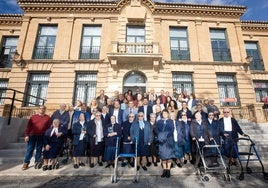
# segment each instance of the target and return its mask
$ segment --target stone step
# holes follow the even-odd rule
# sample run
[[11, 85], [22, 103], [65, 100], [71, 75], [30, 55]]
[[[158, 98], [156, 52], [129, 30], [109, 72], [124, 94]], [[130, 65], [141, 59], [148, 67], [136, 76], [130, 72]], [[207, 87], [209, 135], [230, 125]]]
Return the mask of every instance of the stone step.
[[23, 142], [25, 143], [9, 143], [6, 149], [25, 149], [25, 151], [27, 147], [27, 143]]

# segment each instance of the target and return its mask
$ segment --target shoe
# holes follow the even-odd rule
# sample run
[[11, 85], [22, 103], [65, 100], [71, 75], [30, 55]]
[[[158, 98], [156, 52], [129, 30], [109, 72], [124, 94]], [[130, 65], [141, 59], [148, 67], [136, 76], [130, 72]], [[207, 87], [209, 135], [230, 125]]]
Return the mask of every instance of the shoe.
[[76, 169], [80, 168], [79, 167], [79, 165], [77, 164], [75, 164], [72, 166]]
[[190, 160], [190, 163], [193, 164], [194, 164], [194, 160]]
[[176, 163], [179, 168], [182, 168], [182, 166], [180, 162], [178, 163]]
[[184, 164], [187, 164], [187, 160], [184, 160]]
[[174, 166], [172, 162], [171, 164], [171, 168], [174, 168]]
[[131, 162], [129, 163], [131, 167], [134, 167], [134, 162]]
[[49, 165], [48, 168], [48, 170], [52, 170], [52, 165]]
[[140, 169], [140, 166], [137, 166], [137, 171], [141, 170]]
[[27, 170], [29, 166], [29, 164], [27, 163], [23, 163], [22, 170]]
[[97, 163], [100, 165], [98, 166], [103, 166], [103, 163], [101, 162]]
[[90, 168], [93, 168], [94, 167], [94, 163], [90, 163]]
[[44, 171], [48, 170], [48, 166], [46, 165], [43, 166], [43, 171]]
[[150, 167], [152, 163], [150, 162], [149, 162], [145, 165], [148, 167]]
[[158, 166], [157, 163], [157, 162], [155, 162], [153, 163], [156, 168]]
[[111, 164], [108, 164], [104, 167], [107, 168], [111, 166]]
[[167, 173], [167, 170], [163, 170], [163, 172], [161, 176], [161, 178], [162, 178], [166, 177]]
[[170, 170], [167, 170], [166, 173], [166, 178], [170, 178], [171, 174], [170, 175]]
[[147, 167], [146, 166], [142, 166], [142, 169], [145, 171], [147, 171]]
[[79, 166], [85, 166], [85, 165], [82, 161], [81, 163], [80, 161]]

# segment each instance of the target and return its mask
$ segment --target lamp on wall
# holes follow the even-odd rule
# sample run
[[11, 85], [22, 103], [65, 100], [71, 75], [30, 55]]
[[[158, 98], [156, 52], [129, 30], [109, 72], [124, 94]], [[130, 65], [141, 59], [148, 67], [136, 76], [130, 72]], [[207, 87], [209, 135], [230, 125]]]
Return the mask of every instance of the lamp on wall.
[[246, 62], [242, 64], [244, 65], [241, 66], [241, 69], [247, 72], [249, 68], [251, 61], [252, 63], [253, 57], [252, 56], [248, 56], [245, 58]]
[[24, 60], [20, 58], [21, 56], [20, 55], [17, 51], [16, 49], [15, 51], [11, 53], [11, 55], [12, 61], [16, 63], [16, 65], [22, 69], [26, 67], [26, 62]]

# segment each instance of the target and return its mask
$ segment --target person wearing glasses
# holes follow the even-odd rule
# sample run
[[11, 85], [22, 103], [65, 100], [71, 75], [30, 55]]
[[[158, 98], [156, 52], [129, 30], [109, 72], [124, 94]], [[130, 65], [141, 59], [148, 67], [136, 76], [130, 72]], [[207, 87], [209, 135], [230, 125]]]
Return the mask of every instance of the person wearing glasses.
[[144, 114], [143, 112], [139, 112], [137, 121], [135, 121], [132, 125], [130, 129], [130, 134], [132, 141], [138, 142], [137, 145], [137, 170], [139, 170], [141, 166], [144, 171], [147, 171], [147, 167], [145, 165], [146, 157], [150, 155], [150, 147], [152, 140], [151, 128], [150, 124], [146, 121], [144, 119]]
[[161, 176], [162, 178], [167, 177], [165, 178], [170, 178], [171, 175], [170, 172], [171, 167], [172, 159], [175, 158], [174, 149], [174, 139], [173, 137], [174, 127], [173, 123], [171, 119], [169, 119], [169, 113], [166, 109], [162, 111], [162, 116], [163, 118], [161, 120], [157, 121], [156, 128], [155, 130], [159, 144], [159, 157], [162, 161], [162, 164], [163, 172]]
[[97, 157], [99, 166], [103, 166], [102, 157], [103, 159], [104, 149], [104, 139], [103, 130], [106, 124], [104, 119], [101, 118], [101, 114], [100, 112], [96, 112], [95, 114], [95, 118], [89, 122], [88, 130], [87, 131], [90, 137], [89, 142], [90, 143], [87, 149], [88, 149], [87, 153], [89, 158], [89, 164], [90, 168], [93, 168], [94, 166], [94, 157]]
[[103, 133], [105, 142], [105, 146], [104, 159], [107, 163], [108, 164], [104, 167], [107, 168], [111, 166], [115, 167], [114, 166], [115, 155], [116, 147], [117, 137], [121, 137], [122, 133], [122, 129], [120, 124], [116, 123], [116, 118], [113, 114], [110, 119], [111, 121], [111, 123], [106, 125], [104, 128]]
[[[134, 113], [130, 113], [128, 117], [128, 121], [123, 122], [122, 125], [122, 148], [121, 152], [127, 154], [134, 153], [133, 146], [130, 134], [130, 129], [134, 121], [135, 117]], [[124, 158], [122, 163], [121, 164], [122, 167], [124, 167], [127, 165], [127, 161], [133, 168], [134, 166], [134, 164], [133, 159], [128, 160], [125, 158]]]
[[73, 137], [73, 163], [74, 161], [73, 167], [78, 170], [79, 166], [85, 166], [84, 162], [83, 161], [83, 157], [85, 156], [86, 148], [88, 144], [89, 139], [87, 131], [88, 127], [88, 123], [85, 118], [85, 114], [84, 113], [80, 113], [78, 122], [74, 123], [72, 131]]
[[[205, 120], [201, 118], [203, 117], [202, 116], [200, 112], [197, 112], [195, 115], [195, 120], [192, 121], [190, 127], [190, 132], [192, 139], [193, 142], [195, 142], [192, 147], [194, 152], [195, 152], [195, 162], [194, 167], [197, 169], [200, 165], [200, 153], [198, 152], [197, 145], [198, 144], [200, 149], [202, 150], [203, 146], [210, 143], [213, 139], [208, 130], [207, 124]], [[207, 152], [206, 150], [203, 152]]]
[[232, 165], [239, 166], [237, 159], [238, 156], [236, 155], [235, 150], [235, 148], [238, 153], [238, 144], [237, 146], [238, 138], [238, 133], [243, 136], [247, 136], [242, 130], [235, 118], [231, 117], [231, 112], [229, 108], [224, 108], [223, 111], [224, 117], [223, 117], [219, 120], [219, 124], [223, 133], [221, 134], [223, 134], [224, 144], [223, 142], [224, 155], [229, 158], [229, 165]]

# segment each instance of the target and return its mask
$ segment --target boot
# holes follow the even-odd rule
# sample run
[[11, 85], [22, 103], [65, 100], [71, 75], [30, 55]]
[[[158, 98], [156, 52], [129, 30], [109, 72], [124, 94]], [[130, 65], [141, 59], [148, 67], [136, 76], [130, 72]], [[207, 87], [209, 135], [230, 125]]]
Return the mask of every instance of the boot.
[[162, 178], [166, 177], [167, 173], [167, 170], [164, 169], [162, 175], [161, 176]]
[[166, 178], [170, 178], [171, 174], [170, 175], [170, 170], [167, 170], [166, 173]]

